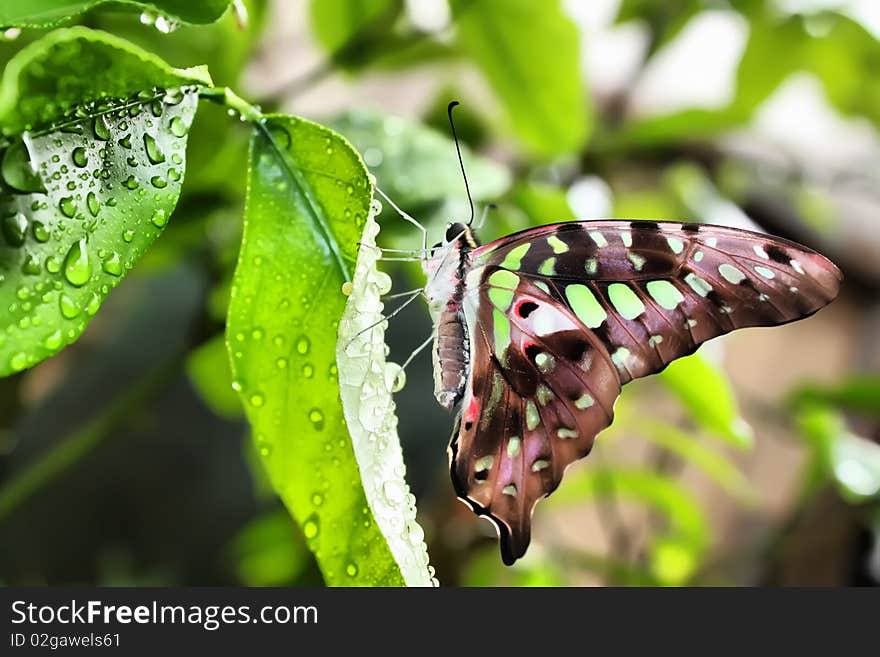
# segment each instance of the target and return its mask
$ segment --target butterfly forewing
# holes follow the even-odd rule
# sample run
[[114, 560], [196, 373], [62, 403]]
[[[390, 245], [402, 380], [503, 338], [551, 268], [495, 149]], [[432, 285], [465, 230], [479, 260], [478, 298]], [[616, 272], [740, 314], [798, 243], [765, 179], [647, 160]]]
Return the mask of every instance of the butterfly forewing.
[[712, 226], [666, 222], [597, 221], [557, 224], [517, 234], [474, 251], [474, 266], [492, 262], [547, 285], [554, 299], [569, 306], [588, 328], [601, 338], [619, 371], [622, 383], [658, 371], [674, 359], [693, 352], [700, 343], [737, 328], [780, 324], [810, 315], [836, 296], [841, 276], [836, 267], [823, 256], [792, 242], [748, 231]]
[[795, 243], [747, 231], [712, 226], [666, 222], [597, 221], [556, 224], [518, 233], [471, 252], [462, 304], [472, 359], [459, 420], [450, 448], [452, 478], [459, 496], [498, 526], [504, 562], [513, 563], [528, 547], [532, 511], [537, 501], [558, 487], [566, 467], [589, 452], [596, 434], [611, 423], [613, 405], [623, 383], [663, 369], [671, 360], [693, 352], [700, 343], [739, 327], [780, 324], [812, 314], [836, 296], [841, 276], [836, 267], [822, 256]]

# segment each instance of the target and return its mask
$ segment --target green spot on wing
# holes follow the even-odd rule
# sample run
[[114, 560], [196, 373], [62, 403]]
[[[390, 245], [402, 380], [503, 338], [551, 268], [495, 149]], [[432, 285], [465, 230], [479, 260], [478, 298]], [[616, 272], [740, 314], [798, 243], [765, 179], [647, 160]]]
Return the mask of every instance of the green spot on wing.
[[565, 292], [569, 303], [578, 318], [589, 328], [597, 328], [607, 319], [607, 313], [590, 289], [581, 284], [573, 284], [566, 287]]
[[630, 287], [623, 283], [612, 283], [608, 289], [609, 298], [612, 303], [619, 314], [628, 320], [634, 319], [645, 311], [644, 304]]
[[531, 245], [530, 243], [524, 243], [508, 252], [500, 266], [510, 270], [520, 270], [522, 259], [528, 251]]
[[662, 280], [654, 280], [647, 283], [646, 288], [651, 297], [662, 307], [668, 310], [672, 310], [676, 308], [678, 304], [684, 301], [684, 297], [681, 293], [670, 281]]

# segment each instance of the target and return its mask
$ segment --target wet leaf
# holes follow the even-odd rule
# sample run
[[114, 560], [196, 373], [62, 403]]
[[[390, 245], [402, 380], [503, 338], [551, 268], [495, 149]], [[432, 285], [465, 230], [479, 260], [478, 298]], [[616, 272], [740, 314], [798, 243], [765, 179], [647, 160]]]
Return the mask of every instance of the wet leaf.
[[156, 26], [161, 30], [166, 31], [174, 30], [174, 22], [201, 23], [209, 23], [217, 20], [231, 3], [231, 0], [151, 0], [147, 2], [132, 0], [6, 0], [0, 7], [0, 25], [9, 26], [42, 28], [55, 26], [72, 17], [104, 4], [112, 3], [117, 11], [120, 6], [129, 6], [133, 12], [143, 11], [154, 18], [159, 17], [167, 21]]
[[375, 200], [363, 234], [350, 297], [340, 324], [337, 357], [340, 391], [345, 415], [365, 491], [370, 507], [408, 586], [431, 586], [433, 573], [428, 567], [428, 556], [423, 530], [416, 520], [415, 502], [405, 478], [406, 470], [397, 430], [397, 420], [392, 393], [404, 385], [403, 372], [397, 364], [386, 362], [385, 327], [381, 297], [391, 289], [391, 278], [376, 268], [380, 253], [374, 242], [380, 227], [373, 217], [382, 210]]
[[[179, 85], [197, 81], [128, 46], [117, 51], [113, 40], [104, 40], [101, 34], [81, 29], [59, 31], [23, 50], [6, 69], [0, 87], [0, 123], [8, 133], [21, 128], [26, 116], [55, 121], [56, 128], [38, 127], [31, 132], [15, 134], [4, 155], [0, 188], [0, 218], [3, 239], [0, 243], [0, 304], [5, 310], [0, 331], [0, 376], [32, 366], [77, 339], [106, 297], [165, 228], [177, 201], [184, 174], [187, 134], [197, 106], [196, 87], [172, 87], [166, 92], [154, 88], [169, 81]], [[96, 84], [116, 72], [120, 78], [113, 88], [123, 97], [75, 106], [68, 101], [76, 96], [64, 78], [72, 48], [89, 65], [101, 60], [107, 69], [96, 74]], [[99, 95], [99, 87], [88, 87], [89, 76], [82, 76], [74, 86], [86, 97]], [[68, 107], [67, 115], [58, 114], [59, 107]], [[136, 61], [141, 68], [132, 78]], [[37, 102], [41, 108], [27, 113]]]
[[328, 129], [297, 118], [273, 115], [256, 128], [252, 137], [244, 234], [232, 288], [226, 336], [235, 382], [253, 430], [254, 439], [274, 487], [297, 522], [316, 557], [326, 582], [332, 585], [401, 585], [404, 579], [369, 508], [339, 398], [338, 371], [335, 354], [337, 327], [345, 306], [342, 284], [351, 281], [357, 246], [370, 209], [371, 185], [361, 159], [344, 139]]

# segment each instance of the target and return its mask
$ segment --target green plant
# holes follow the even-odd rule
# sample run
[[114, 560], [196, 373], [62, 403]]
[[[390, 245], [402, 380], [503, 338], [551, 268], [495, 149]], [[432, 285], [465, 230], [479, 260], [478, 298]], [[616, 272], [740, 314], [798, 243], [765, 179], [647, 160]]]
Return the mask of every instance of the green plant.
[[[0, 24], [22, 35], [0, 44], [6, 64], [0, 84], [0, 230], [0, 374], [11, 380], [80, 339], [110, 293], [134, 272], [162, 271], [184, 263], [205, 272], [205, 303], [187, 344], [134, 386], [0, 487], [0, 520], [103, 440], [104, 436], [183, 366], [203, 401], [221, 418], [248, 418], [259, 489], [281, 498], [301, 532], [290, 535], [276, 509], [247, 526], [230, 550], [248, 584], [287, 583], [307, 572], [312, 554], [327, 585], [431, 584], [424, 530], [430, 543], [442, 521], [417, 522], [397, 434], [394, 403], [379, 383], [395, 381], [399, 370], [386, 359], [382, 330], [357, 343], [359, 330], [380, 318], [389, 282], [358, 243], [371, 244], [381, 223], [383, 247], [414, 248], [413, 231], [375, 200], [376, 185], [436, 233], [461, 204], [462, 191], [453, 144], [445, 135], [445, 103], [459, 87], [446, 87], [419, 123], [360, 106], [318, 123], [280, 112], [280, 94], [247, 100], [236, 93], [244, 63], [253, 55], [265, 13], [264, 2], [108, 2], [4, 2]], [[715, 217], [738, 206], [745, 172], [706, 145], [725, 130], [743, 126], [788, 76], [804, 69], [816, 75], [832, 103], [846, 113], [878, 121], [877, 85], [860, 85], [876, 59], [876, 40], [844, 14], [781, 15], [762, 2], [730, 2], [753, 29], [737, 72], [734, 95], [725, 106], [640, 118], [620, 115], [614, 102], [602, 107], [584, 90], [580, 65], [583, 38], [560, 3], [451, 1], [447, 23], [438, 28], [421, 27], [398, 0], [345, 0], [310, 3], [311, 29], [326, 59], [293, 84], [293, 96], [336, 72], [355, 78], [379, 71], [390, 74], [432, 66], [472, 66], [485, 84], [489, 104], [464, 105], [460, 123], [473, 197], [500, 205], [482, 237], [494, 237], [526, 226], [578, 216], [570, 188], [583, 175], [601, 174], [614, 189], [613, 214], [625, 218]], [[623, 535], [624, 553], [589, 557], [560, 546], [565, 564], [619, 583], [682, 584], [698, 581], [714, 538], [708, 516], [675, 473], [690, 466], [744, 507], [757, 501], [736, 454], [752, 446], [752, 434], [724, 370], [707, 355], [695, 355], [666, 370], [659, 381], [633, 387], [617, 407], [618, 420], [602, 439], [593, 467], [577, 472], [552, 502], [557, 508], [595, 506], [615, 537], [628, 533], [616, 512], [620, 502], [645, 508], [655, 521], [641, 547]], [[833, 480], [848, 500], [876, 505], [876, 449], [846, 429], [841, 414], [854, 409], [875, 416], [876, 382], [870, 375], [835, 389], [806, 385], [777, 416], [794, 416], [811, 449], [810, 492]], [[652, 29], [647, 60], [700, 11], [702, 4], [641, 1], [623, 2], [618, 20], [645, 19]], [[567, 583], [559, 565], [540, 555], [510, 576], [488, 557], [462, 566], [463, 582]], [[610, 455], [624, 439], [652, 453], [656, 469], [620, 464]], [[475, 153], [499, 136], [510, 152], [504, 165]], [[673, 416], [635, 413], [635, 403], [660, 398]], [[413, 263], [400, 263], [391, 273], [418, 281], [421, 273]], [[264, 547], [277, 539], [287, 547], [283, 557]], [[860, 476], [843, 467], [849, 461], [863, 465]], [[796, 204], [804, 202], [800, 188], [789, 190]]]

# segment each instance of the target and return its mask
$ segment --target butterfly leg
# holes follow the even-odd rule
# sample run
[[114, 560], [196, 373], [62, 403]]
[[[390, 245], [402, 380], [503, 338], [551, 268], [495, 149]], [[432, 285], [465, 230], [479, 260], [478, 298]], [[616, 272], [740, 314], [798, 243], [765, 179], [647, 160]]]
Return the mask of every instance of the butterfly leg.
[[354, 335], [346, 346], [346, 348], [357, 338], [366, 332], [374, 328], [383, 322], [387, 321], [394, 317], [415, 300], [418, 298], [423, 291], [421, 288], [410, 292], [410, 297], [388, 315], [369, 325]]
[[380, 189], [376, 186], [376, 190], [402, 218], [417, 227], [422, 232], [422, 250], [426, 252], [428, 251], [427, 242], [427, 229], [410, 215], [401, 209]]
[[413, 361], [415, 357], [431, 344], [435, 337], [435, 333], [436, 332], [432, 331], [428, 338], [423, 342], [414, 350], [411, 353], [406, 359], [401, 366], [401, 371], [404, 371], [409, 364]]

